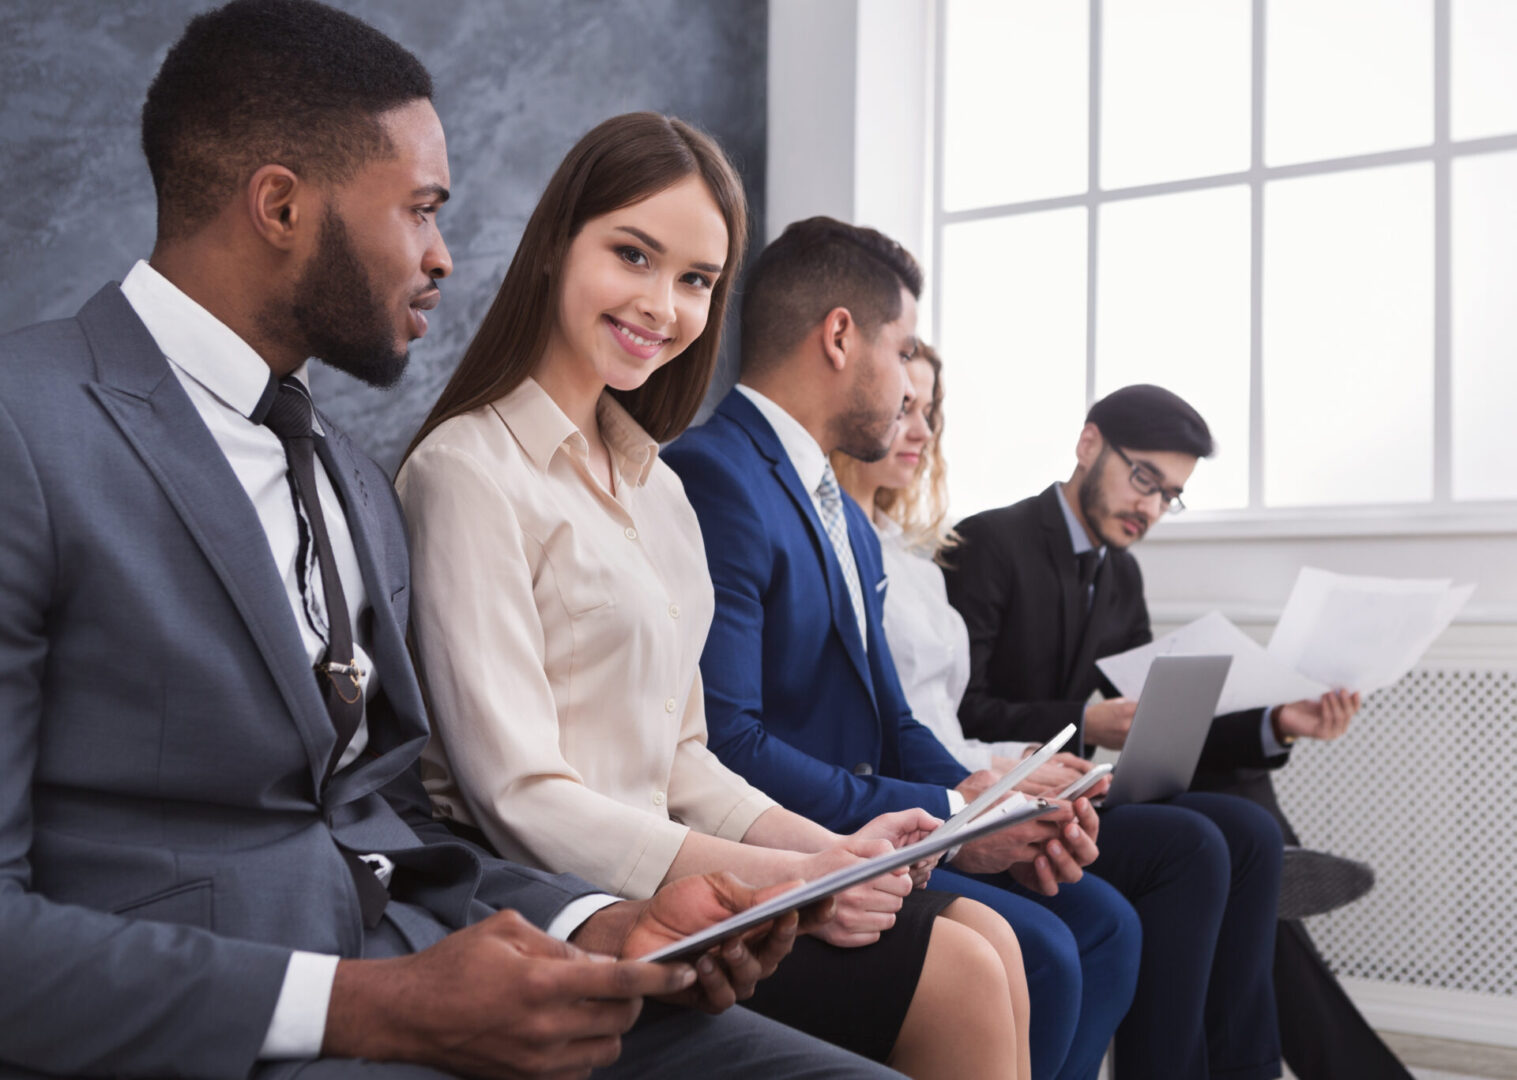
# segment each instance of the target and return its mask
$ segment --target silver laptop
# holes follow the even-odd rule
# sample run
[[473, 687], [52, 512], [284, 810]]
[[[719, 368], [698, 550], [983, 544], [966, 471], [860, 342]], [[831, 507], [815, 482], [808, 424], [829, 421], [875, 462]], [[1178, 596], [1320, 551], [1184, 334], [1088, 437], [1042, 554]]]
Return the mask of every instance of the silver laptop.
[[1102, 804], [1104, 808], [1168, 798], [1188, 790], [1233, 658], [1229, 655], [1157, 656], [1149, 669], [1126, 741], [1115, 770], [1112, 785]]

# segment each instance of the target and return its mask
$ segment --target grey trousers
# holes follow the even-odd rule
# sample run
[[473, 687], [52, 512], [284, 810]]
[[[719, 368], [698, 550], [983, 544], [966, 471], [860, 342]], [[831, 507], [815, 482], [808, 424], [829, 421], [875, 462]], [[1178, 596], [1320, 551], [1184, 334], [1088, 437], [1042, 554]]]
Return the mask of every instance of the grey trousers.
[[[616, 1064], [593, 1074], [606, 1080], [666, 1077], [701, 1077], [716, 1080], [876, 1080], [901, 1074], [738, 1007], [716, 1016], [648, 1003], [638, 1023], [623, 1039], [623, 1053]], [[447, 1075], [425, 1067], [326, 1058], [320, 1061], [275, 1063], [255, 1071], [255, 1080], [281, 1080], [298, 1077], [302, 1080], [450, 1080]]]

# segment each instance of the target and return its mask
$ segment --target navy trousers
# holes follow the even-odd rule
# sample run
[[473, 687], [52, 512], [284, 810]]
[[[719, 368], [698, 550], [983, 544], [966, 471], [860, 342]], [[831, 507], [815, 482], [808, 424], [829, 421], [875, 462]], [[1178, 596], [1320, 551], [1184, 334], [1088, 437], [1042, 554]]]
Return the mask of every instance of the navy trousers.
[[[1113, 885], [1134, 906], [1143, 927], [1142, 961], [1133, 1005], [1116, 1034], [1115, 1072], [1118, 1080], [1139, 1078], [1261, 1080], [1280, 1076], [1280, 1045], [1272, 976], [1282, 840], [1276, 821], [1258, 806], [1232, 796], [1188, 793], [1162, 804], [1122, 806], [1101, 814], [1100, 856], [1088, 870]], [[1056, 911], [1062, 901], [1053, 897], [1049, 906]]]
[[1022, 952], [1031, 1003], [1031, 1060], [1034, 1080], [1096, 1080], [1104, 1053], [1129, 1006], [1137, 983], [1142, 934], [1135, 910], [1111, 885], [1089, 873], [1078, 883], [1061, 887], [1056, 910], [1042, 897], [1033, 898], [1005, 875], [970, 876], [939, 868], [933, 874], [930, 886], [973, 898], [1002, 914], [1017, 935]]

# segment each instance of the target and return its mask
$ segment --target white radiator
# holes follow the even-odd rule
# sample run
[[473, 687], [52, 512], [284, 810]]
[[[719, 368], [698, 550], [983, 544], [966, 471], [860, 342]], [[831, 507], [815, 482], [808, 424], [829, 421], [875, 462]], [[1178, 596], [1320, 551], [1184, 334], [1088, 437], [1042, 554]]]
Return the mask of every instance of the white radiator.
[[1307, 921], [1313, 937], [1373, 1025], [1385, 1029], [1517, 1047], [1517, 773], [1517, 660], [1432, 662], [1371, 698], [1344, 738], [1333, 744], [1299, 743], [1290, 765], [1275, 775], [1281, 803], [1305, 845], [1367, 861], [1376, 869], [1377, 885], [1369, 895], [1354, 904]]

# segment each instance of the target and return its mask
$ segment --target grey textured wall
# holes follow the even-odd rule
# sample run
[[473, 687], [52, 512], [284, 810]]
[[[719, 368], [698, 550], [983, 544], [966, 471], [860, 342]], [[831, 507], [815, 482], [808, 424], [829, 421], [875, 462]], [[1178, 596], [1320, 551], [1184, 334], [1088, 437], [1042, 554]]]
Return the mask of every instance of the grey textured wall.
[[[646, 108], [678, 115], [715, 134], [743, 172], [753, 207], [763, 207], [767, 2], [761, 0], [448, 0], [418, 6], [413, 0], [336, 0], [413, 50], [434, 75], [437, 107], [448, 135], [454, 197], [441, 220], [456, 266], [429, 334], [412, 349], [412, 366], [397, 389], [379, 393], [322, 367], [315, 376], [317, 398], [369, 451], [390, 469], [454, 367], [497, 287], [542, 187], [564, 153], [583, 132], [611, 114]], [[147, 84], [189, 15], [213, 5], [209, 0], [8, 0], [0, 8], [0, 178], [7, 193], [0, 214], [0, 331], [72, 313], [107, 280], [119, 280], [151, 247], [155, 217], [151, 182], [138, 146], [139, 109]], [[731, 382], [730, 349], [728, 353], [717, 387]]]

